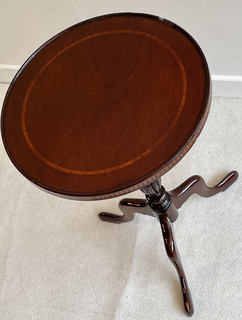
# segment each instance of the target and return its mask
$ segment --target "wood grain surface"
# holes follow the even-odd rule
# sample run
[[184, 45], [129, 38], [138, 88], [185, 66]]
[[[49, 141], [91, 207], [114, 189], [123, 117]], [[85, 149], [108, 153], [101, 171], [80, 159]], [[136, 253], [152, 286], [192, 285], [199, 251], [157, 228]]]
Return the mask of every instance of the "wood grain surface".
[[10, 86], [4, 102], [2, 114], [2, 136], [7, 153], [16, 167], [30, 180], [46, 190], [65, 196], [82, 200], [101, 199], [117, 196], [134, 190], [152, 182], [173, 167], [186, 153], [195, 141], [205, 122], [209, 110], [211, 93], [209, 72], [206, 61], [198, 45], [186, 32], [176, 25], [166, 20], [154, 16], [138, 14], [113, 14], [92, 19], [76, 25], [62, 32], [47, 42], [32, 55], [21, 68]]

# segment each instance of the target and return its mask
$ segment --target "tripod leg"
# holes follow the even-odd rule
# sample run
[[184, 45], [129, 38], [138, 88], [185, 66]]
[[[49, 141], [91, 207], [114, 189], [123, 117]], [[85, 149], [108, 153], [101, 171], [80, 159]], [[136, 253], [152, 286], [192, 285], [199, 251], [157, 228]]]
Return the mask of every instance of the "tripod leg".
[[132, 221], [134, 218], [134, 213], [140, 213], [145, 215], [149, 215], [153, 217], [154, 217], [153, 213], [148, 204], [148, 201], [144, 199], [132, 199], [126, 198], [128, 199], [122, 199], [119, 203], [119, 208], [122, 213], [122, 215], [118, 215], [113, 213], [103, 212], [99, 213], [99, 218], [104, 221], [108, 222], [117, 223], [122, 223]]
[[192, 316], [194, 311], [194, 309], [190, 291], [187, 282], [186, 278], [180, 257], [175, 241], [173, 234], [172, 225], [168, 216], [164, 213], [165, 214], [160, 214], [157, 218], [159, 219], [164, 240], [164, 242], [167, 254], [169, 258], [175, 267], [178, 273], [182, 290], [184, 305], [185, 311], [188, 316]]
[[174, 204], [176, 208], [180, 208], [191, 195], [195, 193], [203, 197], [209, 197], [213, 196], [222, 191], [224, 191], [229, 187], [237, 180], [238, 176], [238, 172], [236, 171], [231, 171], [225, 178], [221, 180], [218, 184], [211, 188], [206, 185], [203, 178], [197, 175], [191, 177], [175, 189], [169, 192], [169, 193], [172, 197], [172, 201]]

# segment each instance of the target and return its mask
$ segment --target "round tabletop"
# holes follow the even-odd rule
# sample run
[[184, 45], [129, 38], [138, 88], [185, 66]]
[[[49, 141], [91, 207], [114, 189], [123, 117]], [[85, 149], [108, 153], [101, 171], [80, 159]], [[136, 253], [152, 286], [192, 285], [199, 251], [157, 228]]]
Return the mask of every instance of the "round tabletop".
[[31, 181], [48, 191], [60, 195], [82, 200], [103, 199], [121, 195], [135, 190], [149, 184], [172, 168], [186, 153], [192, 146], [204, 125], [210, 105], [211, 87], [208, 67], [202, 51], [192, 37], [180, 27], [169, 21], [151, 15], [124, 13], [103, 16], [88, 20], [68, 28], [51, 39], [38, 49], [23, 65], [12, 82], [5, 98], [2, 113], [2, 136], [7, 153], [18, 170]]

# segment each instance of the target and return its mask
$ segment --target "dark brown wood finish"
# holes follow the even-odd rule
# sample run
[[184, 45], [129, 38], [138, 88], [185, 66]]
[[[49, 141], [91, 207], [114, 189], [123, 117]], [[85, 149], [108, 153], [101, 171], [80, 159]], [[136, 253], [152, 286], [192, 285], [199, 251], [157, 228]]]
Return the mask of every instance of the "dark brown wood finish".
[[123, 215], [104, 212], [100, 212], [99, 216], [101, 220], [116, 223], [130, 222], [134, 217], [134, 212], [149, 215], [153, 212], [154, 215], [160, 223], [167, 255], [177, 271], [181, 286], [185, 311], [187, 316], [192, 316], [194, 312], [194, 308], [191, 295], [182, 263], [175, 240], [172, 227], [172, 223], [176, 221], [178, 217], [178, 210], [186, 201], [189, 197], [195, 193], [203, 197], [211, 197], [220, 192], [224, 191], [232, 185], [238, 178], [238, 171], [232, 171], [219, 182], [218, 184], [211, 188], [206, 185], [202, 177], [198, 176], [193, 176], [188, 179], [178, 187], [170, 192], [166, 192], [165, 188], [161, 184], [160, 178], [140, 190], [145, 193], [147, 199], [122, 199], [119, 204], [119, 207]]
[[217, 193], [225, 191], [227, 189], [238, 179], [239, 175], [237, 171], [232, 171], [226, 176], [216, 185], [214, 187], [210, 188], [205, 184], [204, 180], [201, 176], [197, 175], [193, 176], [189, 178], [183, 183], [178, 187], [170, 192], [174, 204], [177, 209], [181, 207], [186, 201], [189, 197], [195, 193], [203, 197], [211, 197], [217, 194]]
[[204, 125], [210, 105], [210, 77], [206, 61], [196, 42], [183, 29], [168, 21], [154, 16], [137, 14], [115, 14], [92, 19], [76, 25], [62, 32], [46, 43], [31, 56], [20, 70], [10, 86], [4, 102], [2, 114], [2, 134], [5, 147], [14, 165], [31, 181], [48, 191], [64, 196], [83, 200], [102, 199], [113, 197], [141, 188], [155, 180], [174, 166], [192, 146]]
[[76, 25], [60, 33], [37, 50], [26, 62], [16, 76], [11, 84], [4, 101], [1, 122], [2, 137], [7, 152], [14, 165], [31, 181], [48, 192], [73, 199], [88, 200], [103, 199], [118, 196], [140, 188], [146, 195], [146, 200], [124, 199], [118, 204], [123, 216], [104, 212], [98, 214], [102, 220], [122, 223], [133, 219], [133, 211], [150, 215], [154, 214], [160, 223], [167, 254], [177, 270], [181, 285], [186, 315], [191, 316], [194, 311], [191, 295], [172, 230], [172, 224], [178, 217], [178, 210], [191, 195], [195, 193], [205, 197], [209, 197], [227, 189], [238, 177], [236, 170], [228, 174], [216, 187], [208, 188], [201, 176], [193, 176], [177, 188], [167, 193], [161, 185], [159, 177], [173, 167], [189, 150], [200, 133], [207, 118], [211, 100], [211, 88], [209, 72], [206, 61], [199, 47], [192, 37], [181, 28], [169, 21], [151, 15], [123, 13], [104, 16], [92, 19]]

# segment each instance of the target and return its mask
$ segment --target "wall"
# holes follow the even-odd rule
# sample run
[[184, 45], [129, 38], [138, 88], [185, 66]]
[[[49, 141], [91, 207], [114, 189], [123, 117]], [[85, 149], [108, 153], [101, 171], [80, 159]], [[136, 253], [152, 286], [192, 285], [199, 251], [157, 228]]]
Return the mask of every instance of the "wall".
[[221, 0], [210, 1], [206, 0], [171, 0], [167, 1], [163, 0], [94, 0], [87, 1], [81, 0], [30, 0], [14, 1], [1, 0], [0, 7], [0, 82], [9, 82], [19, 67], [34, 50], [55, 34], [69, 26], [91, 17], [113, 12], [145, 12], [161, 16], [173, 21], [180, 25], [194, 37], [200, 45], [208, 61], [213, 80], [213, 95], [242, 96], [242, 43], [240, 34], [242, 29], [242, 0], [229, 1]]

